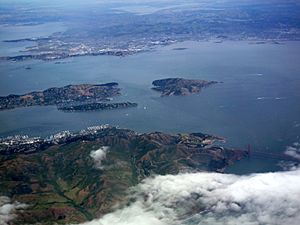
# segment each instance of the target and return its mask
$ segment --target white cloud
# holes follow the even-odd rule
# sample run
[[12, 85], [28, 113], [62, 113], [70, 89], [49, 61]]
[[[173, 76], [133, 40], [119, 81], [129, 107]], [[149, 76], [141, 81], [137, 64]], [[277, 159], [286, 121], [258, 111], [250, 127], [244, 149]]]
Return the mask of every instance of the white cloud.
[[100, 219], [85, 223], [85, 225], [166, 225], [179, 225], [190, 224], [204, 225], [209, 224], [220, 225], [235, 225], [239, 224], [248, 225], [279, 225], [284, 224], [295, 225], [299, 224], [300, 218], [300, 169], [292, 171], [256, 174], [244, 176], [214, 173], [207, 173], [203, 172], [199, 173], [175, 175], [159, 176], [147, 179], [142, 183], [136, 187], [133, 196], [136, 200], [129, 206], [106, 215]]
[[298, 162], [290, 161], [279, 161], [277, 165], [283, 169], [285, 171], [297, 170], [299, 168], [299, 164]]
[[103, 164], [102, 166], [103, 159], [104, 161], [106, 159], [106, 155], [108, 151], [109, 147], [105, 146], [104, 146], [99, 149], [94, 151], [91, 151], [90, 155], [94, 160], [97, 168], [99, 169], [103, 169]]
[[285, 154], [290, 156], [296, 159], [300, 160], [300, 143], [296, 142], [294, 143], [292, 144], [294, 145], [287, 147], [287, 148], [285, 152]]
[[9, 222], [15, 218], [16, 218], [16, 211], [20, 209], [26, 208], [27, 205], [26, 204], [22, 204], [18, 202], [11, 202], [11, 199], [5, 196], [0, 196], [0, 224], [3, 225], [8, 225]]

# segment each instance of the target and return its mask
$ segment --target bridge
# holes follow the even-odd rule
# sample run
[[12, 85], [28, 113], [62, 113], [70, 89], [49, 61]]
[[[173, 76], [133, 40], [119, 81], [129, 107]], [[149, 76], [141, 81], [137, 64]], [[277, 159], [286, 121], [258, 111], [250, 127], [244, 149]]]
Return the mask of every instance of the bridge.
[[256, 150], [252, 150], [250, 144], [248, 144], [246, 152], [247, 152], [249, 158], [254, 157], [268, 158], [281, 160], [285, 161], [289, 161], [298, 162], [300, 163], [300, 159], [298, 159], [294, 157], [287, 155], [283, 153], [277, 153], [262, 151]]

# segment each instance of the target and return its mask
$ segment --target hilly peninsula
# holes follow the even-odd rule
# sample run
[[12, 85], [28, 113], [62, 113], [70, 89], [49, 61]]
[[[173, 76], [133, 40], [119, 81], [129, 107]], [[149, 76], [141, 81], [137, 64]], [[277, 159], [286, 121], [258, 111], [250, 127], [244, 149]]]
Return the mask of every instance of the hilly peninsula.
[[157, 174], [164, 175], [192, 171], [217, 171], [221, 172], [229, 165], [242, 158], [246, 153], [240, 150], [219, 147], [215, 142], [222, 139], [216, 136], [200, 133], [182, 134], [172, 135], [159, 132], [139, 134], [131, 130], [117, 128], [104, 125], [88, 128], [77, 133], [63, 132], [44, 139], [40, 138], [30, 138], [26, 136], [17, 136], [0, 139], [0, 196], [7, 196], [14, 201], [25, 203], [27, 207], [16, 212], [17, 216], [12, 224], [67, 224], [87, 221], [115, 210], [117, 205], [121, 206], [128, 203], [129, 199], [126, 198], [129, 188], [136, 185], [145, 178]]
[[161, 96], [174, 96], [172, 95], [179, 96], [184, 96], [189, 95], [193, 93], [198, 93], [204, 88], [217, 83], [219, 82], [213, 81], [197, 80], [193, 79], [175, 78], [165, 78], [167, 79], [162, 79], [153, 81], [152, 83], [154, 87], [152, 89], [156, 91], [161, 92]]
[[120, 90], [118, 83], [112, 82], [113, 83], [99, 84], [87, 84], [69, 85], [62, 87], [54, 87], [47, 89], [43, 91], [36, 91], [20, 95], [11, 95], [0, 97], [0, 110], [14, 109], [20, 107], [26, 107], [39, 105], [40, 106], [56, 105], [59, 110], [68, 111], [84, 111], [95, 110], [112, 109], [130, 107], [136, 106], [138, 104], [129, 102], [119, 103], [102, 103], [110, 101], [112, 97], [121, 95]]

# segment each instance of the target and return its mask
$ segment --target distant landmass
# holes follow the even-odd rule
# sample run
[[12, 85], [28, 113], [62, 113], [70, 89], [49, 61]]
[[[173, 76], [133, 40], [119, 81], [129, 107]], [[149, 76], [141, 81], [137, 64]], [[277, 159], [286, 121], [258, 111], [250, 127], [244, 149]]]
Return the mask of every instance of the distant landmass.
[[[106, 6], [110, 9], [102, 11], [102, 4], [88, 7], [80, 7], [80, 14], [86, 17], [78, 19], [78, 10], [65, 11], [65, 8], [57, 9], [56, 13], [44, 11], [41, 7], [33, 14], [20, 2], [14, 7], [4, 4], [6, 9], [1, 11], [2, 15], [0, 25], [4, 26], [24, 24], [31, 25], [38, 23], [42, 24], [65, 21], [66, 30], [48, 35], [21, 38], [11, 37], [4, 41], [10, 44], [26, 42], [29, 46], [23, 48], [18, 54], [0, 56], [0, 60], [22, 61], [27, 60], [58, 60], [71, 57], [104, 55], [125, 56], [151, 50], [157, 46], [162, 46], [185, 41], [202, 41], [211, 40], [218, 43], [228, 40], [242, 40], [260, 43], [275, 43], [285, 41], [300, 40], [299, 17], [299, 5], [296, 0], [277, 0], [275, 5], [272, 1], [246, 1], [222, 1], [218, 2], [212, 1], [200, 2], [194, 1], [195, 4], [188, 4], [184, 7], [178, 7], [174, 6], [170, 8], [170, 4], [152, 13], [136, 13], [125, 10], [117, 10], [112, 6]], [[135, 2], [136, 7], [145, 4], [145, 1]], [[132, 4], [124, 2], [124, 6]], [[95, 11], [91, 12], [90, 7]], [[177, 48], [178, 51], [184, 48]]]
[[151, 88], [153, 89], [153, 90], [161, 92], [161, 96], [173, 96], [171, 95], [180, 96], [184, 96], [189, 95], [193, 93], [198, 93], [205, 87], [218, 83], [218, 82], [214, 81], [196, 80], [180, 78], [168, 78], [166, 79], [156, 80], [151, 83], [156, 87]]
[[18, 211], [14, 224], [33, 224], [38, 222], [42, 224], [58, 224], [83, 222], [105, 214], [115, 209], [116, 205], [125, 205], [128, 201], [126, 196], [130, 187], [136, 185], [145, 178], [155, 174], [176, 174], [189, 171], [217, 171], [222, 172], [225, 168], [246, 155], [244, 151], [220, 147], [213, 143], [223, 139], [212, 135], [197, 133], [172, 135], [158, 132], [142, 134], [126, 129], [120, 129], [106, 125], [87, 128], [77, 133], [72, 133], [68, 131], [56, 134], [44, 139], [40, 138], [30, 138], [26, 136], [17, 136], [0, 139], [0, 174], [1, 180], [0, 195], [7, 196], [17, 201], [27, 204], [27, 208]]
[[125, 102], [123, 103], [102, 103], [107, 102], [113, 97], [121, 95], [120, 90], [118, 83], [112, 82], [113, 83], [99, 84], [88, 84], [70, 85], [62, 87], [55, 87], [42, 91], [37, 91], [28, 93], [21, 95], [11, 95], [0, 97], [0, 110], [14, 109], [20, 107], [26, 107], [38, 105], [43, 106], [53, 105], [57, 105], [58, 109], [65, 111], [82, 111], [97, 110], [112, 109], [129, 107], [136, 106], [136, 103]]

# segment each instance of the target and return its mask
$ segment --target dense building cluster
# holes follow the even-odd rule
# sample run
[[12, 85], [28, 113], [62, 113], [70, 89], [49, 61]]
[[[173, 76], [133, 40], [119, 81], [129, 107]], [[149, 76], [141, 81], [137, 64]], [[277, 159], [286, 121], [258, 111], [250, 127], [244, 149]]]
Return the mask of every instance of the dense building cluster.
[[80, 140], [92, 136], [96, 137], [102, 131], [106, 129], [111, 128], [109, 125], [100, 125], [98, 126], [89, 127], [86, 129], [84, 129], [77, 133], [73, 133], [69, 131], [63, 131], [50, 136], [45, 138], [37, 137], [29, 137], [26, 135], [21, 135], [11, 136], [4, 138], [0, 138], [0, 154], [7, 155], [17, 153], [31, 153], [36, 151], [43, 150], [53, 145], [71, 142], [71, 141]]

